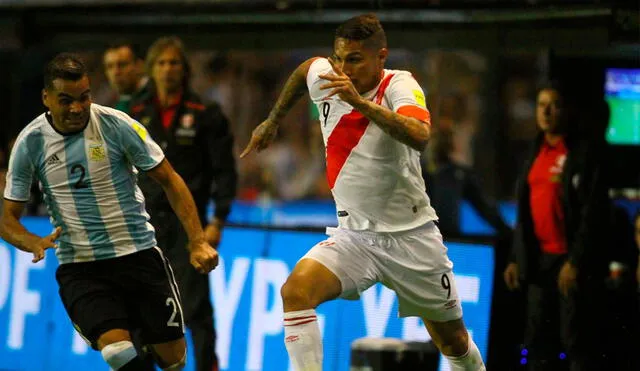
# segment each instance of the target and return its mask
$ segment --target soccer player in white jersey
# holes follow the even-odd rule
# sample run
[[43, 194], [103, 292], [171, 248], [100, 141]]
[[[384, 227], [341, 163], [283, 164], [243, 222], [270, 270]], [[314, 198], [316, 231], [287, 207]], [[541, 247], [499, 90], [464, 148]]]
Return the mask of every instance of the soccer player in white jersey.
[[[0, 236], [21, 250], [32, 254], [34, 263], [44, 258], [45, 250], [54, 247], [60, 264], [56, 272], [61, 299], [76, 329], [103, 357], [113, 370], [126, 371], [142, 369], [141, 361], [131, 341], [130, 330], [139, 329], [162, 370], [182, 370], [186, 361], [186, 348], [180, 299], [170, 265], [156, 245], [155, 233], [144, 207], [144, 198], [136, 183], [136, 168], [146, 172], [161, 185], [189, 236], [191, 263], [203, 274], [217, 266], [218, 254], [205, 240], [195, 204], [187, 186], [166, 160], [161, 150], [142, 126], [121, 111], [92, 104], [88, 76], [83, 62], [71, 54], [60, 54], [47, 64], [44, 75], [43, 103], [50, 110], [35, 119], [19, 134], [11, 153], [4, 197], [4, 212], [0, 221]], [[33, 176], [40, 183], [55, 232], [42, 238], [27, 231], [19, 220], [29, 195], [29, 189]]]
[[330, 58], [313, 58], [302, 63], [290, 76], [268, 118], [255, 129], [242, 157], [254, 150], [260, 151], [270, 144], [282, 119], [307, 88], [321, 115], [320, 119], [326, 150], [327, 176], [337, 207], [339, 227], [327, 229], [328, 239], [314, 246], [297, 264], [281, 290], [284, 308], [285, 344], [294, 368], [299, 371], [322, 371], [322, 341], [315, 310], [319, 304], [339, 297], [352, 299], [377, 282], [381, 282], [398, 293], [400, 317], [417, 316], [422, 318], [436, 346], [448, 359], [452, 370], [484, 370], [485, 366], [478, 349], [466, 330], [452, 272], [452, 265], [435, 222], [437, 217], [429, 202], [421, 174], [419, 156], [430, 136], [430, 120], [422, 89], [408, 72], [383, 69], [388, 52], [384, 30], [375, 15], [369, 14], [352, 18], [338, 27], [334, 42], [334, 55]]

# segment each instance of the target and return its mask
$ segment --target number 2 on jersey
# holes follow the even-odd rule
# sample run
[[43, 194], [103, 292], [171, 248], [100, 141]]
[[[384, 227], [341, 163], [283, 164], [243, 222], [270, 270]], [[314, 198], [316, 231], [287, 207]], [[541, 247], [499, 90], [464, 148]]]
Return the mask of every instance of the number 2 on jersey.
[[75, 175], [78, 171], [80, 173], [79, 178], [76, 182], [74, 186], [74, 188], [79, 189], [88, 188], [88, 184], [86, 183], [84, 179], [86, 174], [85, 168], [80, 164], [75, 164], [71, 169], [71, 173]]

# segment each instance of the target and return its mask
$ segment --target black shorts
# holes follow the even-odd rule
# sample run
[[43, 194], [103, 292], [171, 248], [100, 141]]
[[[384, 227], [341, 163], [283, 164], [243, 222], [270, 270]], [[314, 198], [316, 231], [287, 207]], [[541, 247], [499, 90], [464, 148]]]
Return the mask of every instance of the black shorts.
[[184, 336], [184, 324], [179, 293], [169, 262], [163, 255], [159, 248], [152, 248], [121, 257], [90, 262], [64, 264], [59, 266], [56, 273], [56, 278], [59, 285], [59, 293], [64, 306], [77, 331], [93, 348], [97, 349], [97, 340], [104, 333], [113, 329], [140, 330], [143, 344], [159, 344], [179, 339]]

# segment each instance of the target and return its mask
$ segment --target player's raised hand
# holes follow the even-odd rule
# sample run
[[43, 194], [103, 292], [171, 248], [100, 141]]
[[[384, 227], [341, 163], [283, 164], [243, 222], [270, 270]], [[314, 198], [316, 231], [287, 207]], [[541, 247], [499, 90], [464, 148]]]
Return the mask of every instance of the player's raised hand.
[[219, 258], [217, 251], [208, 243], [203, 240], [201, 241], [193, 242], [190, 251], [190, 262], [192, 265], [199, 273], [206, 274], [213, 270], [218, 264]]
[[321, 90], [332, 89], [328, 96], [324, 98], [327, 99], [337, 94], [342, 100], [352, 105], [353, 106], [362, 98], [353, 84], [351, 80], [331, 58], [327, 58], [333, 69], [333, 74], [322, 74], [318, 77], [330, 81], [320, 87]]
[[269, 119], [268, 119], [264, 121], [253, 130], [251, 138], [247, 146], [241, 154], [239, 158], [243, 158], [255, 149], [258, 152], [262, 151], [270, 145], [276, 137], [278, 125]]
[[62, 231], [62, 227], [57, 227], [54, 232], [47, 236], [40, 238], [37, 244], [32, 249], [33, 256], [32, 262], [36, 263], [44, 258], [46, 249], [52, 248], [54, 249], [58, 247], [56, 241], [59, 237]]

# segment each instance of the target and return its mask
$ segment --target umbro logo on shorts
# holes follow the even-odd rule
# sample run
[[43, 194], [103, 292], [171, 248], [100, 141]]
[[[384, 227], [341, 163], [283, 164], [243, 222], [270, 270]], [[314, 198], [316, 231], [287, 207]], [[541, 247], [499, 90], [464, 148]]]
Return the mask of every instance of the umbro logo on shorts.
[[453, 309], [457, 304], [457, 300], [450, 300], [444, 305], [445, 309]]

